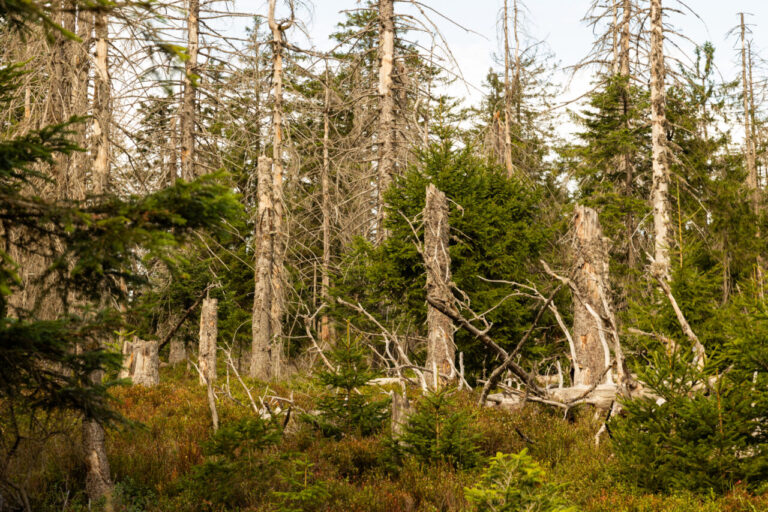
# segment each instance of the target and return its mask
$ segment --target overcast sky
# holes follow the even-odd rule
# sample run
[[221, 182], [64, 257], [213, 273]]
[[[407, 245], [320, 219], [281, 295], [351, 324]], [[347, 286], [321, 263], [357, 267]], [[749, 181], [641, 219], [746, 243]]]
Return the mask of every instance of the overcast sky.
[[[500, 53], [501, 47], [497, 27], [503, 0], [420, 0], [426, 5], [440, 13], [425, 11], [439, 27], [470, 87], [453, 86], [451, 94], [464, 97], [470, 103], [475, 103], [480, 96], [478, 91], [493, 60], [493, 55]], [[768, 45], [768, 0], [688, 0], [688, 5], [695, 11], [696, 15], [690, 13], [676, 1], [664, 0], [664, 6], [680, 9], [683, 13], [669, 13], [668, 20], [695, 43], [710, 41], [716, 46], [716, 65], [725, 78], [732, 79], [738, 75], [737, 39], [725, 36], [738, 22], [738, 11], [748, 12], [747, 21], [752, 27], [753, 49], [760, 54]], [[529, 41], [540, 40], [544, 42], [548, 50], [563, 67], [576, 63], [589, 52], [594, 38], [590, 28], [582, 20], [590, 4], [590, 0], [526, 0], [523, 25]], [[298, 13], [303, 20], [311, 41], [296, 32], [291, 36], [303, 45], [312, 45], [318, 49], [329, 49], [332, 45], [328, 37], [343, 16], [340, 11], [359, 7], [357, 0], [303, 0], [309, 6]], [[266, 0], [235, 0], [237, 11], [266, 15]], [[576, 79], [569, 91], [564, 91], [560, 99], [564, 100], [580, 95], [588, 84], [586, 76]], [[407, 1], [398, 1], [395, 12], [413, 14], [424, 19]], [[473, 32], [460, 28], [444, 18], [452, 20]], [[691, 44], [681, 40], [680, 43], [691, 49]], [[761, 75], [758, 64], [754, 73]], [[236, 24], [231, 30], [240, 30]]]

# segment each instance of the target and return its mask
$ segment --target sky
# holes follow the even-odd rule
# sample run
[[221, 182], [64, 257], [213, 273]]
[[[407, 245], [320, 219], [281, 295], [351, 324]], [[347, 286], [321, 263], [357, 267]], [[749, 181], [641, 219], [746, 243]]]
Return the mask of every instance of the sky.
[[[493, 64], [493, 56], [501, 53], [498, 22], [503, 0], [419, 0], [428, 8], [424, 10], [433, 21], [448, 44], [462, 75], [470, 85], [454, 84], [447, 93], [466, 99], [467, 104], [476, 103], [481, 96], [480, 89], [488, 70]], [[752, 31], [753, 49], [757, 54], [768, 47], [768, 0], [688, 0], [687, 4], [695, 14], [676, 0], [663, 0], [664, 7], [682, 11], [668, 13], [668, 21], [695, 43], [712, 42], [716, 49], [715, 64], [724, 78], [733, 79], [738, 76], [740, 59], [736, 34], [727, 37], [728, 31], [738, 25], [738, 12], [747, 12], [746, 20]], [[521, 23], [528, 41], [542, 41], [561, 68], [573, 65], [587, 55], [595, 39], [590, 28], [582, 20], [590, 4], [590, 0], [522, 0], [524, 17]], [[343, 17], [342, 11], [360, 6], [356, 0], [302, 0], [308, 5], [297, 13], [304, 22], [307, 36], [296, 32], [292, 35], [298, 46], [312, 46], [320, 51], [333, 46], [328, 36]], [[563, 102], [581, 95], [590, 86], [587, 74], [575, 77], [569, 90], [562, 90], [557, 100]], [[266, 14], [267, 1], [263, 0], [235, 0], [235, 10], [242, 12]], [[397, 0], [396, 13], [412, 14], [421, 19], [425, 18], [406, 0]], [[693, 43], [678, 39], [678, 43], [688, 51]], [[760, 64], [755, 64], [756, 79], [761, 73]], [[241, 31], [240, 27], [233, 25], [230, 30]], [[675, 51], [668, 43], [665, 51]], [[432, 37], [424, 35], [422, 40], [427, 41]], [[565, 80], [564, 71], [559, 78]]]

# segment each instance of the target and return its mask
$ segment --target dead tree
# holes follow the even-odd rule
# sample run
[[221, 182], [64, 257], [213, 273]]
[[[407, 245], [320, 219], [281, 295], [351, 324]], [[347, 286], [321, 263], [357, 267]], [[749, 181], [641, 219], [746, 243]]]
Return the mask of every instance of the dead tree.
[[[430, 183], [426, 188], [426, 202], [424, 212], [424, 243], [423, 256], [427, 273], [427, 295], [437, 301], [450, 303], [452, 296], [449, 286], [451, 281], [450, 256], [448, 251], [449, 233], [449, 224], [448, 220], [449, 208], [445, 194]], [[436, 373], [455, 376], [455, 346], [453, 338], [454, 328], [452, 320], [429, 304], [427, 315], [428, 339], [426, 368]], [[433, 382], [437, 382], [436, 375], [433, 375]]]
[[379, 0], [379, 45], [378, 49], [379, 69], [378, 75], [379, 115], [377, 141], [379, 154], [378, 161], [377, 240], [381, 243], [387, 236], [384, 226], [385, 216], [384, 200], [383, 195], [391, 183], [395, 172], [395, 101], [393, 90], [394, 44], [395, 35], [394, 14], [394, 0]]
[[[321, 270], [321, 298], [326, 305], [330, 302], [330, 276], [331, 254], [331, 216], [329, 144], [330, 128], [330, 90], [328, 64], [326, 59], [324, 94], [323, 123], [323, 157], [321, 175], [321, 203], [323, 248]], [[326, 313], [321, 318], [320, 340], [325, 346], [329, 343], [331, 336], [330, 318]]]
[[109, 39], [107, 14], [102, 10], [98, 10], [94, 13], [96, 45], [96, 68], [94, 85], [92, 135], [93, 167], [92, 186], [94, 194], [101, 194], [105, 192], [109, 177], [109, 164], [110, 160], [109, 153], [110, 121], [111, 117], [110, 104], [111, 89], [108, 58], [108, 51]]
[[199, 25], [200, 7], [199, 0], [189, 0], [187, 18], [187, 58], [185, 62], [185, 72], [182, 105], [180, 120], [181, 142], [181, 168], [182, 178], [189, 180], [196, 178], [195, 159], [195, 131], [196, 109], [196, 85], [198, 74], [199, 32]]
[[747, 187], [750, 193], [753, 213], [757, 214], [759, 206], [759, 195], [755, 147], [753, 137], [753, 133], [750, 125], [751, 119], [750, 91], [751, 85], [751, 81], [748, 76], [748, 71], [751, 67], [751, 55], [748, 55], [745, 35], [746, 29], [744, 18], [744, 13], [740, 13], [740, 28], [741, 50], [742, 72], [742, 82], [744, 117], [745, 143], [745, 156], [747, 171]]
[[604, 372], [611, 359], [610, 352], [602, 319], [608, 316], [602, 301], [608, 280], [608, 252], [596, 211], [590, 208], [578, 205], [574, 215], [573, 225], [574, 245], [573, 249], [576, 260], [576, 266], [573, 280], [579, 292], [573, 296], [573, 335], [577, 360], [574, 363], [574, 385], [592, 385], [605, 374], [610, 382], [610, 373]]
[[276, 220], [277, 212], [274, 205], [276, 199], [274, 195], [272, 175], [272, 158], [261, 156], [258, 163], [258, 201], [257, 216], [254, 222], [255, 226], [254, 242], [255, 246], [254, 301], [252, 316], [252, 347], [250, 377], [267, 380], [279, 375], [282, 356], [281, 324], [274, 322], [273, 304], [281, 290], [275, 288], [281, 285], [274, 280], [275, 275], [280, 275], [274, 269], [276, 262], [275, 254], [277, 249], [276, 232]]
[[652, 181], [651, 202], [654, 224], [654, 237], [653, 272], [668, 280], [670, 275], [669, 236], [670, 218], [668, 200], [669, 165], [668, 160], [665, 77], [665, 70], [663, 43], [664, 39], [663, 31], [662, 0], [650, 0], [651, 44], [650, 52], [651, 76], [652, 167]]
[[198, 356], [200, 372], [200, 383], [204, 385], [211, 384], [216, 381], [216, 372], [217, 328], [217, 312], [218, 300], [214, 298], [206, 298], [202, 301], [199, 340], [199, 352]]

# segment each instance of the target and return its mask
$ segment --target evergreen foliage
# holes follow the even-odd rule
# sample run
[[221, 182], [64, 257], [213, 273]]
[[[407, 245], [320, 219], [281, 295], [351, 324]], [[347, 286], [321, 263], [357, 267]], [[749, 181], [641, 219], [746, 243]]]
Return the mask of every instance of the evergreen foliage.
[[[557, 226], [541, 223], [544, 213], [543, 192], [534, 186], [514, 178], [509, 180], [502, 169], [476, 156], [469, 146], [458, 150], [448, 140], [434, 144], [420, 155], [420, 163], [395, 182], [386, 197], [388, 206], [387, 225], [391, 235], [378, 247], [360, 239], [350, 259], [351, 268], [335, 292], [353, 298], [371, 311], [402, 320], [403, 324], [420, 326], [426, 321], [424, 260], [417, 250], [416, 237], [423, 238], [422, 228], [418, 220], [424, 207], [426, 185], [432, 183], [446, 195], [450, 204], [451, 243], [450, 248], [452, 278], [460, 289], [470, 292], [473, 307], [483, 312], [501, 303], [486, 316], [493, 323], [495, 336], [502, 345], [510, 346], [530, 324], [533, 309], [524, 297], [508, 296], [508, 290], [482, 279], [502, 279], [525, 282], [532, 275], [547, 238], [553, 234]], [[485, 356], [485, 349], [470, 335], [460, 331], [456, 333], [457, 348], [465, 353], [468, 369], [477, 370]]]
[[380, 374], [370, 369], [367, 351], [364, 345], [350, 337], [348, 333], [345, 339], [339, 340], [335, 349], [329, 352], [329, 360], [336, 369], [317, 372], [316, 381], [328, 390], [320, 398], [317, 407], [319, 414], [315, 416], [305, 414], [303, 418], [322, 432], [325, 436], [338, 438], [349, 435], [368, 436], [379, 431], [388, 417], [389, 399], [374, 399], [369, 392], [365, 392], [365, 387], [369, 381]]
[[561, 489], [557, 486], [547, 482], [545, 472], [527, 452], [524, 448], [520, 453], [506, 454], [498, 453], [490, 459], [490, 465], [483, 469], [479, 482], [470, 488], [465, 488], [466, 498], [476, 512], [515, 512], [519, 511], [538, 512], [576, 512], [576, 507], [567, 506], [561, 494]]
[[471, 468], [482, 462], [479, 450], [479, 434], [473, 425], [474, 415], [458, 407], [450, 389], [444, 388], [424, 396], [417, 404], [416, 409], [409, 417], [403, 428], [402, 435], [392, 440], [390, 449], [396, 458], [406, 455], [411, 456], [421, 463], [429, 464], [442, 463], [457, 468]]

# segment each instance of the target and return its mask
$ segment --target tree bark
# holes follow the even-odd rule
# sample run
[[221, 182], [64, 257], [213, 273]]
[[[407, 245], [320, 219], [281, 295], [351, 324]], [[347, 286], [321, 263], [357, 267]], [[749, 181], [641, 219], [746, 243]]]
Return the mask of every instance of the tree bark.
[[276, 232], [275, 221], [276, 213], [272, 174], [272, 160], [268, 157], [261, 156], [258, 163], [258, 204], [254, 238], [255, 243], [254, 302], [252, 314], [252, 333], [253, 337], [250, 372], [251, 377], [266, 380], [278, 376], [282, 353], [281, 326], [276, 324], [273, 312], [277, 292], [274, 280], [275, 276], [280, 274], [275, 271], [276, 261]]
[[216, 378], [216, 372], [217, 328], [217, 316], [218, 300], [214, 298], [205, 298], [202, 302], [199, 338], [199, 351], [198, 355], [200, 372], [201, 372], [200, 383], [204, 385], [208, 383], [212, 385]]
[[652, 165], [653, 171], [651, 205], [653, 210], [654, 228], [654, 253], [653, 272], [668, 280], [670, 276], [669, 235], [670, 216], [667, 196], [669, 176], [666, 131], [666, 110], [665, 69], [663, 47], [663, 31], [662, 4], [661, 0], [651, 0], [651, 52], [650, 56], [651, 66], [651, 106], [652, 128]]
[[109, 146], [110, 106], [110, 80], [108, 62], [108, 26], [107, 13], [99, 9], [94, 15], [95, 23], [96, 49], [96, 68], [94, 88], [92, 129], [93, 172], [92, 181], [93, 193], [100, 194], [106, 192], [110, 171]]
[[106, 454], [105, 441], [105, 432], [101, 423], [93, 419], [84, 419], [83, 424], [83, 443], [85, 452], [86, 474], [86, 492], [92, 504], [103, 499], [105, 503], [105, 510], [112, 511], [112, 498], [113, 484], [111, 478], [109, 462]]
[[189, 0], [187, 20], [187, 59], [185, 63], [185, 71], [182, 109], [180, 119], [181, 143], [181, 169], [182, 177], [186, 180], [191, 180], [196, 177], [195, 160], [196, 82], [198, 74], [199, 32], [199, 0]]
[[[426, 187], [426, 202], [424, 212], [424, 260], [427, 273], [427, 295], [437, 302], [450, 303], [453, 298], [448, 285], [451, 281], [450, 256], [448, 249], [449, 239], [448, 204], [445, 194], [436, 188], [432, 183]], [[428, 337], [426, 366], [428, 371], [437, 371], [438, 375], [455, 375], [455, 360], [454, 327], [451, 319], [430, 305], [428, 305], [427, 317]], [[434, 375], [433, 382], [438, 380]]]
[[172, 339], [170, 342], [169, 354], [168, 361], [169, 365], [175, 365], [180, 363], [186, 361], [187, 357], [186, 350], [186, 346], [184, 340], [180, 339]]
[[394, 143], [395, 125], [393, 85], [394, 45], [395, 32], [394, 25], [394, 0], [379, 0], [379, 26], [380, 24], [378, 55], [379, 61], [378, 84], [379, 106], [379, 117], [377, 138], [379, 155], [377, 172], [378, 176], [377, 225], [376, 237], [379, 243], [388, 237], [384, 226], [386, 217], [385, 210], [384, 194], [392, 182], [395, 171], [395, 147]]
[[605, 375], [610, 383], [610, 374], [604, 371], [610, 363], [610, 352], [605, 336], [604, 324], [596, 318], [594, 312], [601, 318], [609, 317], [603, 305], [603, 293], [608, 280], [608, 252], [599, 222], [597, 212], [590, 208], [577, 204], [573, 222], [574, 252], [577, 259], [574, 282], [580, 294], [573, 297], [573, 331], [577, 360], [573, 362], [575, 371], [574, 384], [591, 386]]

